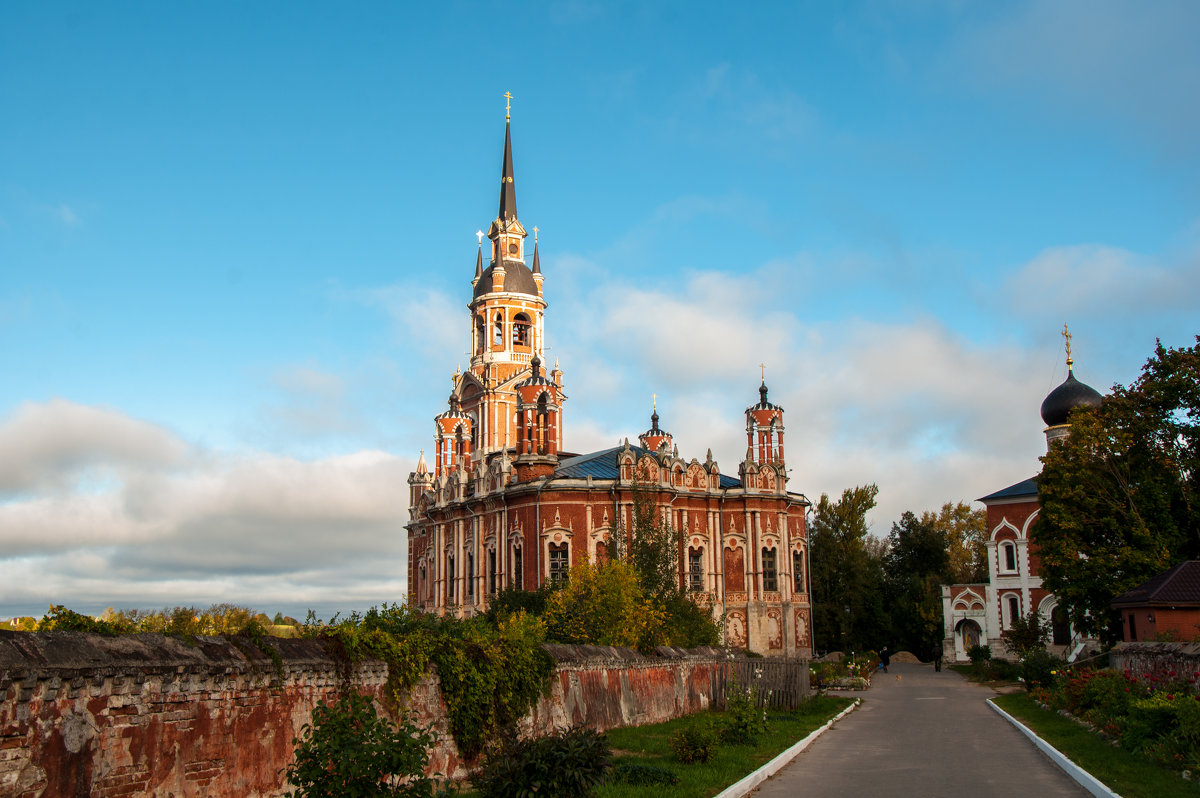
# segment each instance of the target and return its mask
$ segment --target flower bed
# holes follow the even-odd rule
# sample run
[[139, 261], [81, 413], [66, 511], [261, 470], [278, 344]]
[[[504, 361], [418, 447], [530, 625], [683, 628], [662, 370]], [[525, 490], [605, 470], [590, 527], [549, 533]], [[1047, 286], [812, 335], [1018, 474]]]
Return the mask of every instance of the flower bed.
[[1196, 686], [1200, 679], [1200, 671], [1186, 673], [1170, 670], [1138, 676], [1129, 671], [1078, 669], [1056, 674], [1053, 685], [1032, 690], [1030, 695], [1041, 703], [1081, 720], [1125, 749], [1142, 753], [1171, 768], [1195, 770], [1200, 762], [1200, 695], [1196, 695]]

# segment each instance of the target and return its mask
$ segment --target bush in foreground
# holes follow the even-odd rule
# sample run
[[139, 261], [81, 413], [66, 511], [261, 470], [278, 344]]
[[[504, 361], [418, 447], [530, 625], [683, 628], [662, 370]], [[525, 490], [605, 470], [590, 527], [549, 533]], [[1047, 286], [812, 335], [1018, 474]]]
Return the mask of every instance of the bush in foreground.
[[611, 764], [611, 753], [605, 735], [582, 726], [576, 726], [548, 736], [499, 745], [485, 756], [482, 769], [471, 779], [483, 798], [572, 798], [589, 795], [604, 777]]

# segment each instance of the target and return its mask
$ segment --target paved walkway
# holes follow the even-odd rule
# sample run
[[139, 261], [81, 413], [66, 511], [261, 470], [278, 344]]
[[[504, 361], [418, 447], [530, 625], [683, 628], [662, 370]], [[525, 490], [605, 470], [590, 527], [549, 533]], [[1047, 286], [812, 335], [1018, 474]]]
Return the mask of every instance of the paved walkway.
[[863, 704], [822, 735], [793, 762], [763, 784], [752, 794], [761, 798], [812, 798], [852, 796], [923, 796], [953, 798], [1088, 796], [1087, 792], [1035, 748], [1022, 734], [987, 705], [986, 699], [996, 694], [990, 688], [974, 685], [953, 671], [935, 672], [930, 665], [894, 663], [889, 674], [876, 673], [871, 690], [861, 693]]

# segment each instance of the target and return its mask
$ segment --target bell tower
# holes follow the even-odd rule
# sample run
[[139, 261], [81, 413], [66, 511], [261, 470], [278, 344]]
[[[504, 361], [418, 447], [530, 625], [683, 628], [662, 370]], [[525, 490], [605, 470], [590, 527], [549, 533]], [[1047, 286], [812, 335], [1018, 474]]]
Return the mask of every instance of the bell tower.
[[[511, 94], [506, 93], [506, 114], [498, 213], [485, 235], [490, 244], [486, 259], [482, 244], [485, 234], [479, 230], [472, 299], [469, 303], [471, 356], [468, 369], [456, 378], [454, 393], [459, 402], [458, 410], [470, 419], [474, 433], [476, 462], [497, 451], [515, 449], [519, 438], [518, 417], [521, 401], [515, 386], [530, 373], [532, 363], [545, 358], [544, 325], [546, 308], [536, 226], [531, 267], [525, 260], [527, 232], [518, 217], [511, 137]], [[555, 386], [556, 447], [561, 445], [561, 373], [556, 367], [549, 377]]]
[[746, 417], [748, 446], [746, 460], [759, 464], [773, 464], [780, 467], [781, 474], [786, 474], [784, 470], [783, 421], [783, 408], [768, 402], [768, 389], [765, 383], [765, 366], [763, 366], [763, 381], [759, 388], [760, 402], [746, 409]]

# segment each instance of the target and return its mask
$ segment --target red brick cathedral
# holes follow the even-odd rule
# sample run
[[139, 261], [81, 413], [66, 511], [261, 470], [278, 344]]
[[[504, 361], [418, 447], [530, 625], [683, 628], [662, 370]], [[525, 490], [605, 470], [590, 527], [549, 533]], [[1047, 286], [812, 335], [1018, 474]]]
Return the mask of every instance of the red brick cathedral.
[[787, 492], [783, 437], [783, 409], [769, 402], [765, 382], [759, 388], [759, 401], [746, 410], [747, 451], [736, 478], [722, 474], [709, 451], [704, 461], [682, 459], [655, 411], [639, 442], [581, 455], [564, 450], [563, 371], [543, 365], [547, 305], [536, 234], [531, 260], [527, 260], [527, 231], [518, 219], [509, 123], [507, 115], [498, 214], [486, 233], [490, 243], [486, 267], [480, 238], [467, 320], [472, 352], [468, 371], [455, 374], [447, 411], [436, 416], [432, 469], [423, 454], [409, 479], [408, 582], [414, 607], [468, 616], [486, 610], [489, 596], [510, 585], [529, 590], [565, 577], [572, 564], [606, 556], [609, 541], [632, 526], [635, 482], [656, 501], [660, 516], [682, 533], [678, 584], [711, 603], [715, 617], [723, 618], [727, 644], [771, 655], [811, 655], [811, 636], [804, 495]]

